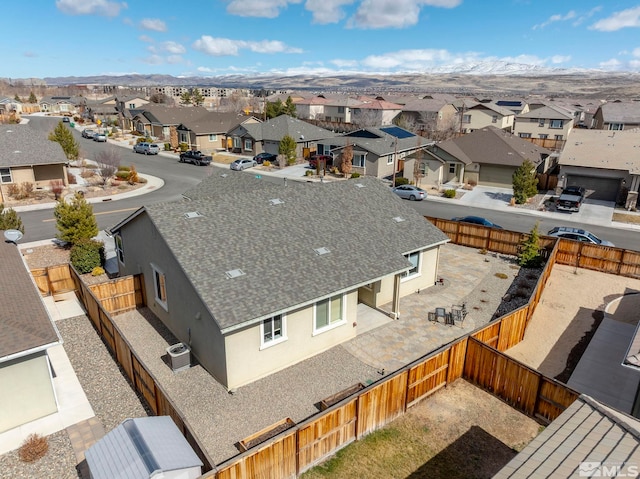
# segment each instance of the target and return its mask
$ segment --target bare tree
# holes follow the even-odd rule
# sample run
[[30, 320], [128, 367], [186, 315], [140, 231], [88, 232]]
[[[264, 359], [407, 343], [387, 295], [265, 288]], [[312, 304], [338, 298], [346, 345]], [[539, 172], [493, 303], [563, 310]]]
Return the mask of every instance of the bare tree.
[[360, 108], [353, 116], [353, 123], [355, 123], [362, 128], [378, 126], [380, 123], [377, 112], [377, 110], [369, 109], [364, 109]]
[[105, 187], [109, 179], [114, 175], [121, 163], [121, 158], [118, 152], [112, 148], [112, 149], [101, 151], [96, 154], [94, 160], [97, 164], [96, 174], [100, 178], [103, 188]]
[[247, 98], [243, 97], [240, 91], [234, 91], [230, 96], [221, 99], [220, 104], [220, 109], [221, 111], [241, 113], [247, 104]]
[[342, 172], [346, 178], [349, 178], [352, 170], [353, 150], [353, 144], [348, 143], [342, 151], [341, 158], [342, 159], [340, 167]]

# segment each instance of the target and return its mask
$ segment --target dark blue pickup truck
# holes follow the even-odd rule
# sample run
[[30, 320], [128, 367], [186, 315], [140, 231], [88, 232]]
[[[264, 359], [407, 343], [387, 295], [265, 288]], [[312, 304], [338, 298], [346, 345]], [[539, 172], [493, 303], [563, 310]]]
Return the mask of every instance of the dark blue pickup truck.
[[191, 163], [198, 166], [207, 166], [211, 164], [212, 158], [213, 157], [205, 155], [201, 152], [196, 150], [189, 150], [180, 154], [179, 161], [182, 162]]

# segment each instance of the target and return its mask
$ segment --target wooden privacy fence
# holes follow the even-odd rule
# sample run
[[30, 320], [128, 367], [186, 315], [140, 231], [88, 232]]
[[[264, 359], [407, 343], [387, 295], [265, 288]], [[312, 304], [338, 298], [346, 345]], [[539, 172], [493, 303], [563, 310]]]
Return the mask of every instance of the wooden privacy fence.
[[36, 268], [29, 270], [37, 286], [40, 293], [43, 297], [77, 290], [71, 274], [69, 264], [60, 264], [62, 265], [51, 266], [43, 268]]
[[579, 242], [561, 239], [558, 244], [556, 263], [623, 276], [635, 278], [640, 278], [640, 252], [618, 248]]

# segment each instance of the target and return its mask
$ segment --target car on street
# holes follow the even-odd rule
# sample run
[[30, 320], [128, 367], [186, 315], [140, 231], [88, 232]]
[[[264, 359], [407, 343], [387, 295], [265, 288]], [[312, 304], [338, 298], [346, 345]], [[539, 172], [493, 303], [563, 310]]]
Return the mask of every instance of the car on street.
[[253, 160], [258, 164], [263, 164], [264, 161], [270, 161], [268, 162], [273, 163], [277, 160], [277, 156], [278, 155], [265, 152], [262, 152], [253, 157]]
[[598, 245], [614, 247], [615, 245], [609, 241], [603, 240], [586, 230], [578, 228], [563, 226], [555, 227], [548, 231], [549, 236], [574, 240]]
[[70, 123], [70, 118], [66, 116], [62, 118], [62, 122], [66, 123]]
[[255, 160], [248, 158], [241, 158], [234, 161], [230, 164], [230, 169], [232, 170], [241, 171], [248, 168], [254, 167], [258, 164]]
[[411, 185], [401, 185], [392, 189], [393, 193], [404, 199], [407, 199], [413, 201], [421, 201], [427, 197], [427, 192], [419, 187]]
[[179, 161], [180, 162], [193, 164], [197, 166], [207, 166], [211, 164], [212, 160], [211, 156], [204, 155], [201, 151], [195, 150], [189, 150], [180, 154]]
[[157, 155], [160, 149], [158, 145], [154, 143], [140, 142], [133, 146], [133, 152], [139, 153], [147, 155], [151, 154], [152, 155]]
[[88, 129], [84, 128], [81, 134], [83, 138], [92, 139], [93, 139], [95, 133], [93, 129]]
[[466, 216], [464, 217], [456, 217], [452, 218], [452, 221], [456, 221], [466, 223], [474, 224], [493, 228], [502, 229], [502, 227], [496, 224], [485, 218], [476, 216]]
[[102, 132], [96, 132], [93, 137], [93, 141], [100, 142], [106, 142], [107, 140], [106, 134]]

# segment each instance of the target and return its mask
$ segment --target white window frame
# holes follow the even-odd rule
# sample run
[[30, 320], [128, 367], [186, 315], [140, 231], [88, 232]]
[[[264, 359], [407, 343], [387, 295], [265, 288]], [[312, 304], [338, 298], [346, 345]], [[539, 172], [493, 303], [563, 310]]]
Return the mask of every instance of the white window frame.
[[[166, 274], [154, 264], [150, 264], [153, 271], [154, 291], [154, 297], [156, 302], [166, 311], [168, 311], [167, 296], [166, 278]], [[159, 297], [164, 293], [164, 298]], [[160, 289], [162, 286], [162, 292]], [[164, 283], [161, 285], [160, 283]]]
[[471, 123], [471, 116], [470, 114], [464, 115], [463, 113], [462, 119], [462, 123], [466, 123], [467, 124]]
[[253, 143], [252, 140], [247, 138], [247, 139], [244, 140], [244, 150], [247, 151], [252, 151], [253, 147]]
[[454, 163], [449, 163], [449, 173], [451, 174], [455, 174], [456, 172], [456, 164]]
[[129, 109], [134, 109], [136, 108], [136, 104], [134, 103], [130, 103], [128, 106]]
[[241, 138], [239, 137], [233, 137], [233, 148], [235, 149], [239, 149], [241, 145]]
[[519, 137], [522, 138], [531, 138], [531, 133], [519, 133]]
[[[415, 278], [421, 275], [422, 257], [421, 251], [416, 251], [404, 255], [407, 260], [414, 264], [413, 268], [409, 270], [404, 272], [401, 277], [401, 282], [411, 279]], [[416, 258], [415, 264], [411, 259], [412, 256]]]
[[549, 122], [549, 128], [552, 129], [562, 129], [564, 125], [564, 122], [565, 121], [556, 119], [557, 120], [551, 119]]
[[217, 134], [209, 134], [208, 136], [209, 142], [214, 142], [218, 141]]
[[427, 174], [427, 162], [425, 161], [424, 161], [419, 162], [418, 170], [419, 168], [419, 173], [425, 175]]
[[554, 138], [555, 140], [559, 141], [563, 140], [563, 135], [555, 135]]
[[497, 123], [498, 121], [498, 116], [496, 115], [492, 115], [492, 123]]
[[[260, 323], [260, 336], [261, 340], [260, 349], [261, 350], [274, 346], [287, 340], [286, 316], [284, 314], [280, 314], [264, 320]], [[281, 332], [279, 337], [269, 340], [265, 340], [265, 324], [268, 323], [272, 326], [272, 335], [274, 330], [273, 328], [276, 318], [280, 318], [280, 330]]]
[[548, 134], [539, 134], [539, 139], [548, 139]]
[[622, 123], [610, 123], [608, 129], [610, 130], [619, 131], [623, 131], [624, 129], [624, 124]]
[[394, 155], [392, 154], [388, 156], [387, 161], [387, 165], [390, 165], [394, 163]]
[[116, 250], [117, 256], [119, 262], [124, 265], [125, 263], [125, 257], [124, 252], [123, 241], [122, 237], [120, 233], [116, 233], [115, 235], [114, 233], [114, 242]]
[[[313, 307], [313, 336], [333, 329], [346, 324], [346, 294], [339, 294], [341, 295], [336, 295], [316, 303]], [[328, 320], [328, 324], [319, 328], [317, 326], [317, 305], [322, 302], [328, 302], [327, 308], [329, 316]], [[331, 301], [339, 297], [341, 300], [341, 319], [331, 321]]]
[[0, 168], [0, 179], [1, 183], [6, 184], [13, 183], [11, 168]]
[[354, 153], [352, 161], [352, 165], [355, 167], [359, 167], [364, 168], [366, 163], [366, 155], [364, 154], [356, 154]]

